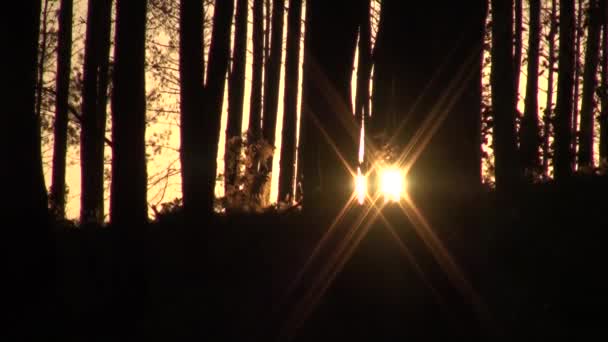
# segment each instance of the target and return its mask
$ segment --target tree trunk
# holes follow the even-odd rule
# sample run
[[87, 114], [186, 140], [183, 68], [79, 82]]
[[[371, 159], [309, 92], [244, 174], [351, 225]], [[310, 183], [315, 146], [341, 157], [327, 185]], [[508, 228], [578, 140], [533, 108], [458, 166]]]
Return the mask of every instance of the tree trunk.
[[309, 0], [307, 4], [306, 41], [302, 122], [305, 141], [302, 147], [303, 158], [304, 206], [307, 210], [326, 207], [331, 208], [342, 206], [348, 199], [352, 191], [352, 176], [349, 170], [355, 166], [344, 163], [356, 155], [356, 144], [358, 140], [357, 126], [353, 117], [350, 90], [357, 31], [357, 12], [347, 0], [337, 1]]
[[[264, 85], [263, 128], [263, 135], [265, 140], [273, 147], [275, 143], [275, 138], [278, 103], [282, 56], [283, 26], [284, 0], [273, 0], [272, 13], [271, 40], [270, 54], [266, 62]], [[267, 170], [272, 170], [273, 158], [269, 158], [265, 166]]]
[[129, 225], [139, 226], [147, 222], [147, 180], [145, 142], [145, 125], [146, 111], [145, 88], [145, 50], [146, 0], [117, 0], [117, 7], [115, 49], [115, 60], [113, 78], [112, 111], [112, 128], [113, 146], [111, 196], [110, 205], [111, 222], [122, 227]]
[[299, 63], [301, 28], [302, 0], [290, 0], [288, 15], [287, 39], [285, 69], [284, 107], [281, 152], [280, 156], [279, 195], [279, 200], [292, 201], [294, 197], [294, 190], [293, 186], [295, 177], [295, 165], [297, 130], [297, 100], [299, 85]]
[[581, 47], [584, 23], [583, 20], [583, 0], [578, 0], [578, 5], [577, 18], [574, 24], [575, 36], [574, 59], [575, 57], [574, 78], [574, 89], [572, 109], [572, 116], [571, 121], [572, 139], [571, 143], [572, 155], [571, 161], [573, 170], [577, 169], [576, 168], [577, 146], [579, 142], [579, 125], [578, 121], [579, 117], [580, 80], [581, 74]]
[[599, 0], [590, 0], [589, 5], [589, 20], [586, 51], [585, 52], [581, 113], [580, 134], [579, 139], [578, 162], [579, 169], [583, 167], [593, 167], [594, 141], [594, 116], [595, 102], [594, 98], [597, 86], [597, 70], [599, 55], [599, 44], [601, 29], [601, 17]]
[[262, 87], [263, 64], [264, 54], [264, 41], [263, 0], [253, 0], [253, 30], [252, 34], [253, 48], [252, 79], [250, 105], [250, 113], [248, 127], [248, 141], [252, 143], [261, 137]]
[[559, 43], [558, 74], [558, 85], [555, 124], [555, 142], [554, 165], [555, 179], [561, 181], [568, 177], [572, 174], [572, 162], [573, 158], [571, 146], [572, 140], [572, 130], [571, 121], [573, 112], [574, 62], [575, 57], [574, 52], [574, 0], [560, 0]]
[[38, 76], [37, 83], [36, 106], [36, 116], [41, 117], [42, 102], [44, 82], [44, 68], [46, 60], [47, 46], [49, 35], [47, 27], [49, 14], [49, 0], [44, 0], [44, 6], [42, 12], [41, 32], [38, 34], [41, 34], [41, 38], [39, 54], [39, 58], [37, 66], [38, 67], [37, 76]]
[[240, 153], [240, 140], [242, 123], [245, 79], [245, 73], [247, 50], [247, 32], [248, 4], [247, 0], [238, 0], [237, 3], [234, 46], [233, 53], [232, 70], [229, 77], [228, 98], [228, 110], [225, 153], [225, 190], [227, 194], [234, 185], [237, 177], [238, 167], [238, 157]]
[[203, 55], [203, 0], [180, 0], [180, 49], [179, 53], [180, 59], [179, 63], [180, 75], [180, 130], [181, 142], [180, 155], [182, 178], [182, 190], [185, 212], [189, 215], [195, 215], [203, 210], [201, 206], [205, 201], [207, 189], [200, 176], [204, 171], [203, 163], [198, 160], [200, 153], [198, 149], [205, 144], [204, 135], [206, 123], [204, 113], [204, 95], [203, 70], [204, 66]]
[[541, 7], [540, 0], [530, 0], [529, 23], [528, 61], [525, 104], [524, 114], [522, 122], [520, 141], [521, 145], [520, 150], [524, 171], [529, 177], [540, 170], [540, 163], [538, 154], [540, 142], [538, 115], [538, 84], [539, 62], [540, 26], [540, 19]]
[[603, 30], [602, 35], [602, 59], [601, 63], [602, 71], [601, 80], [602, 84], [601, 101], [600, 128], [600, 142], [599, 147], [600, 163], [608, 163], [608, 5], [605, 1], [601, 1], [601, 17]]
[[57, 54], [57, 67], [56, 88], [54, 134], [52, 183], [51, 187], [50, 200], [51, 209], [55, 216], [61, 218], [65, 218], [66, 190], [66, 164], [67, 142], [68, 116], [68, 103], [71, 62], [72, 40], [72, 22], [73, 0], [62, 0], [59, 15], [58, 49]]
[[523, 19], [523, 11], [522, 0], [514, 0], [514, 16], [515, 20], [514, 27], [514, 50], [513, 54], [514, 62], [513, 74], [514, 98], [514, 108], [517, 110], [518, 101], [519, 97], [519, 90], [521, 70], [522, 51], [522, 47]]
[[549, 162], [550, 156], [549, 139], [551, 130], [553, 111], [554, 65], [555, 65], [555, 37], [557, 29], [557, 0], [552, 0], [551, 4], [550, 25], [548, 40], [549, 55], [548, 56], [548, 66], [547, 99], [546, 105], [543, 118], [543, 136], [542, 138], [543, 144], [542, 148], [543, 152], [543, 163], [542, 167], [545, 177], [549, 177]]
[[90, 0], [88, 8], [86, 42], [85, 40], [85, 56], [83, 77], [82, 108], [81, 159], [82, 184], [81, 189], [81, 210], [80, 219], [83, 224], [92, 223], [102, 224], [104, 217], [104, 144], [106, 115], [109, 48], [111, 19], [111, 0], [94, 1]]
[[35, 110], [35, 99], [37, 80], [38, 40], [40, 22], [41, 0], [18, 1], [10, 11], [18, 17], [19, 26], [13, 27], [7, 43], [11, 48], [6, 65], [11, 68], [5, 81], [10, 84], [9, 97], [10, 101], [6, 101], [5, 116], [9, 121], [4, 123], [5, 128], [18, 132], [19, 142], [8, 141], [6, 146], [15, 145], [6, 149], [10, 163], [10, 167], [5, 167], [3, 173], [5, 180], [12, 184], [18, 185], [18, 191], [11, 191], [11, 210], [5, 210], [9, 216], [22, 220], [26, 218], [35, 226], [30, 228], [36, 229], [37, 220], [45, 220], [47, 215], [47, 196], [43, 174], [40, 140], [40, 122]]
[[230, 50], [231, 22], [234, 4], [232, 0], [217, 1], [214, 10], [213, 29], [209, 54], [205, 91], [205, 116], [207, 121], [204, 127], [204, 144], [202, 148], [202, 155], [204, 162], [204, 169], [201, 175], [205, 191], [202, 206], [204, 213], [212, 214], [213, 210], [214, 194], [217, 166], [217, 157], [225, 82], [229, 64]]
[[502, 190], [511, 189], [517, 183], [519, 176], [519, 167], [516, 152], [515, 125], [515, 96], [513, 84], [507, 84], [506, 80], [514, 80], [514, 65], [511, 45], [512, 39], [512, 1], [492, 0], [492, 61], [491, 72], [492, 104], [495, 121], [493, 143], [494, 147], [497, 189]]
[[370, 115], [369, 100], [369, 87], [371, 68], [372, 64], [371, 57], [371, 41], [370, 6], [370, 0], [364, 0], [359, 2], [360, 4], [360, 11], [358, 14], [360, 22], [359, 25], [359, 38], [358, 49], [359, 47], [357, 82], [355, 102], [355, 115], [356, 121], [359, 125]]

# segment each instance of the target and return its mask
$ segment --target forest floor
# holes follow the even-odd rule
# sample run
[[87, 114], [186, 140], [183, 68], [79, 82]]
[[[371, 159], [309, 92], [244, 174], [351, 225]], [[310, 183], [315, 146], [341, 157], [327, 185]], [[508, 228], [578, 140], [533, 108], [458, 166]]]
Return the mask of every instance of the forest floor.
[[[254, 216], [213, 217], [188, 225], [177, 214], [152, 223], [130, 239], [113, 226], [78, 230], [62, 224], [54, 227], [51, 294], [46, 297], [45, 334], [62, 341], [113, 341], [129, 335], [129, 340], [166, 341], [330, 341], [352, 340], [371, 341], [460, 339], [473, 340], [582, 340], [592, 336], [606, 336], [608, 282], [605, 277], [606, 231], [608, 224], [608, 179], [591, 177], [558, 186], [550, 184], [535, 185], [507, 198], [490, 191], [467, 201], [437, 202], [422, 197], [414, 201], [428, 221], [427, 227], [395, 205], [384, 208], [381, 216], [355, 224], [365, 208], [357, 207], [345, 214], [329, 235], [327, 231], [336, 215], [327, 213], [305, 214], [296, 211], [286, 214]], [[36, 330], [35, 320], [28, 327]]]

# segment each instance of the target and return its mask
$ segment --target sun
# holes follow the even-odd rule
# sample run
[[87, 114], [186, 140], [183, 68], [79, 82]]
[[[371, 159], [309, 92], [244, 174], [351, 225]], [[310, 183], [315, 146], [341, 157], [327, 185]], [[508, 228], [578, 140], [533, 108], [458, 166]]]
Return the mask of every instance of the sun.
[[392, 201], [393, 202], [399, 202], [402, 196], [405, 191], [405, 177], [403, 171], [396, 167], [387, 167], [379, 170], [379, 189], [381, 193], [384, 197], [386, 202]]

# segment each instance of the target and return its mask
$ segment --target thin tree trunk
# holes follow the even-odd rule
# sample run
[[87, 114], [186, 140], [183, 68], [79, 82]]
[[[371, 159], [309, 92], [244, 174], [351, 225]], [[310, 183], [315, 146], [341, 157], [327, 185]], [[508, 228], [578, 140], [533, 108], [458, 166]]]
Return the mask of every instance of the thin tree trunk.
[[111, 0], [91, 0], [88, 7], [86, 40], [85, 45], [85, 55], [83, 79], [82, 108], [81, 159], [82, 184], [81, 189], [81, 210], [80, 219], [83, 224], [92, 223], [102, 224], [104, 216], [104, 145], [106, 114], [109, 48], [111, 19]]
[[297, 123], [297, 100], [299, 84], [299, 66], [300, 40], [301, 34], [300, 29], [302, 9], [302, 0], [290, 0], [288, 15], [287, 39], [285, 69], [285, 81], [283, 122], [281, 152], [280, 156], [279, 195], [279, 200], [290, 201], [294, 199], [294, 190], [293, 186], [295, 174], [295, 166]]
[[604, 163], [608, 164], [608, 5], [605, 1], [601, 1], [601, 17], [603, 29], [602, 36], [602, 62], [601, 60], [602, 70], [601, 81], [602, 83], [600, 125], [600, 145], [599, 143], [600, 164]]
[[492, 0], [492, 15], [493, 19], [492, 32], [492, 61], [491, 72], [492, 104], [495, 121], [493, 142], [495, 155], [496, 183], [497, 189], [508, 189], [515, 185], [519, 176], [519, 169], [516, 154], [514, 92], [513, 83], [509, 84], [504, 80], [513, 80], [514, 66], [511, 44], [512, 40], [512, 0]]
[[523, 0], [514, 0], [514, 16], [515, 20], [514, 27], [514, 50], [513, 54], [514, 62], [513, 73], [514, 101], [514, 107], [517, 111], [517, 107], [519, 96], [519, 90], [521, 70], [522, 50], [523, 16], [523, 8], [522, 4]]
[[575, 27], [574, 18], [574, 0], [562, 0], [560, 3], [559, 39], [558, 78], [558, 85], [555, 124], [555, 142], [554, 165], [555, 179], [561, 181], [569, 177], [572, 173], [572, 164], [573, 156], [571, 147], [572, 141], [572, 126], [574, 75], [574, 31]]
[[72, 40], [72, 22], [73, 0], [62, 0], [59, 15], [59, 23], [57, 61], [57, 68], [55, 106], [54, 136], [52, 182], [50, 193], [50, 201], [51, 209], [55, 216], [61, 218], [65, 218], [66, 190], [66, 164], [67, 142], [68, 116], [68, 103], [71, 62]]
[[253, 0], [253, 30], [252, 34], [253, 48], [252, 79], [250, 105], [250, 113], [248, 127], [248, 142], [252, 143], [258, 140], [261, 136], [262, 91], [263, 59], [264, 61], [264, 34], [263, 29], [264, 25], [263, 10], [263, 0]]
[[[265, 140], [273, 147], [275, 143], [275, 137], [278, 106], [280, 78], [281, 74], [283, 31], [284, 0], [273, 0], [272, 11], [271, 41], [270, 54], [266, 63], [264, 84], [263, 129], [263, 135]], [[269, 158], [265, 166], [267, 170], [272, 170], [273, 158]]]
[[553, 110], [554, 67], [555, 61], [555, 37], [557, 29], [557, 0], [552, 0], [551, 4], [550, 29], [548, 39], [549, 52], [548, 59], [548, 68], [547, 99], [543, 119], [543, 144], [542, 148], [543, 152], [543, 163], [542, 167], [545, 177], [549, 177], [549, 161], [550, 157], [549, 140], [551, 129]]
[[146, 110], [145, 87], [145, 72], [144, 68], [145, 56], [146, 0], [117, 0], [117, 8], [115, 49], [115, 58], [113, 78], [112, 111], [112, 129], [113, 149], [111, 195], [110, 205], [111, 222], [119, 226], [133, 225], [139, 226], [147, 222], [147, 179], [145, 145], [145, 124]]
[[204, 144], [202, 148], [202, 155], [205, 161], [204, 169], [201, 175], [205, 189], [202, 207], [205, 213], [211, 214], [213, 210], [214, 194], [217, 166], [217, 157], [224, 90], [230, 55], [231, 22], [234, 5], [233, 0], [217, 1], [214, 10], [213, 29], [209, 54], [205, 91], [205, 116], [207, 121], [204, 130]]
[[355, 116], [357, 123], [361, 124], [369, 115], [369, 87], [371, 68], [372, 64], [371, 57], [371, 42], [370, 9], [370, 0], [362, 0], [364, 1], [359, 1], [360, 7], [359, 17], [361, 21], [359, 27], [359, 49], [357, 81], [355, 104]]
[[572, 139], [571, 143], [572, 155], [572, 170], [576, 169], [577, 146], [580, 142], [579, 127], [578, 121], [579, 117], [580, 79], [581, 77], [581, 49], [583, 30], [583, 0], [578, 0], [578, 6], [577, 19], [574, 25], [575, 35], [575, 49], [574, 56], [575, 60], [574, 77], [574, 85], [572, 123]]
[[593, 167], [594, 163], [593, 155], [594, 153], [594, 119], [595, 99], [594, 101], [597, 85], [597, 68], [599, 60], [599, 45], [601, 29], [601, 17], [599, 0], [590, 0], [589, 5], [589, 21], [584, 65], [583, 84], [580, 127], [578, 158], [578, 163], [579, 169], [583, 167]]
[[41, 117], [42, 100], [44, 83], [44, 68], [46, 60], [47, 44], [49, 33], [47, 29], [49, 10], [48, 11], [49, 0], [45, 0], [42, 15], [43, 19], [41, 25], [42, 25], [41, 30], [42, 40], [40, 46], [39, 58], [37, 67], [38, 67], [37, 93], [36, 96], [36, 116]]
[[529, 174], [539, 171], [540, 165], [538, 152], [540, 143], [538, 116], [538, 83], [539, 61], [540, 27], [540, 19], [541, 7], [540, 0], [530, 0], [530, 13], [528, 53], [528, 60], [526, 90], [525, 105], [524, 114], [522, 122], [520, 142], [521, 142], [521, 153], [524, 171]]
[[226, 194], [235, 185], [238, 169], [238, 157], [240, 153], [240, 140], [242, 123], [245, 80], [245, 73], [247, 49], [247, 34], [248, 0], [238, 0], [237, 3], [234, 46], [233, 53], [232, 70], [229, 77], [228, 98], [228, 110], [225, 155], [225, 188]]
[[204, 114], [204, 86], [203, 79], [204, 75], [203, 19], [203, 0], [180, 0], [180, 49], [179, 53], [180, 87], [180, 131], [181, 141], [180, 156], [182, 175], [182, 183], [183, 203], [187, 215], [195, 215], [203, 210], [201, 206], [204, 202], [206, 188], [200, 176], [204, 170], [202, 163], [198, 161], [199, 149], [205, 143], [204, 136], [206, 122]]

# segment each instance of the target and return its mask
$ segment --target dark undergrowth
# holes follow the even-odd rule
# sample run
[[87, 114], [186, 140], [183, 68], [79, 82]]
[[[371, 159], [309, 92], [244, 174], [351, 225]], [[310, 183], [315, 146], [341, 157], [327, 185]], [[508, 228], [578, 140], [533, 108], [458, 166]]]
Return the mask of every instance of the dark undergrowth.
[[[69, 222], [54, 223], [49, 240], [29, 247], [47, 257], [40, 263], [29, 264], [13, 255], [12, 263], [33, 266], [31, 272], [23, 271], [13, 297], [23, 312], [14, 313], [20, 322], [16, 331], [21, 337], [34, 336], [40, 340], [85, 341], [143, 340], [148, 341], [325, 341], [360, 340], [364, 341], [429, 340], [581, 340], [606, 334], [606, 233], [608, 226], [608, 180], [601, 178], [579, 178], [567, 184], [538, 184], [503, 196], [490, 191], [465, 199], [455, 195], [450, 201], [429, 195], [412, 196], [446, 250], [445, 254], [395, 205], [383, 209], [383, 219], [376, 219], [348, 258], [327, 273], [336, 277], [330, 282], [321, 272], [351, 233], [363, 232], [354, 223], [364, 209], [355, 207], [345, 215], [321, 249], [316, 260], [297, 277], [335, 216], [329, 209], [310, 214], [297, 211], [279, 214], [201, 217], [188, 223], [177, 211], [143, 227], [78, 227]], [[14, 229], [33, 229], [25, 221]]]

